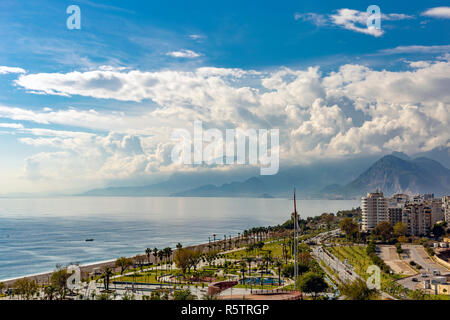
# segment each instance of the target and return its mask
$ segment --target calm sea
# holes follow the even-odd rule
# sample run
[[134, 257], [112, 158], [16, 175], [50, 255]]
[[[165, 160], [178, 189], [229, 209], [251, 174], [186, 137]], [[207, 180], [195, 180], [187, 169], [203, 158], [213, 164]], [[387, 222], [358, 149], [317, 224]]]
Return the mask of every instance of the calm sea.
[[[291, 199], [203, 198], [152, 198], [68, 197], [64, 198], [21, 199], [4, 198], [0, 200], [0, 279], [5, 279], [54, 270], [56, 264], [79, 263], [83, 264], [113, 259], [124, 255], [129, 256], [144, 252], [145, 247], [175, 247], [177, 242], [187, 245], [207, 242], [210, 235], [215, 234], [222, 240], [225, 234], [234, 236], [246, 229], [256, 226], [264, 226], [281, 224], [288, 219], [294, 208]], [[359, 201], [349, 200], [300, 200], [297, 204], [302, 217], [313, 216], [326, 212], [335, 212], [341, 209], [349, 209], [360, 205]], [[85, 242], [89, 238], [93, 238], [94, 242]]]

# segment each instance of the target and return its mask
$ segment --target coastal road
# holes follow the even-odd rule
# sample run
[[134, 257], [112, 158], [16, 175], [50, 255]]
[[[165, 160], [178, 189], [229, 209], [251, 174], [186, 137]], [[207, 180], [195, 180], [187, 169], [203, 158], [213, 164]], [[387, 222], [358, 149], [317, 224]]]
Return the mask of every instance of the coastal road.
[[397, 282], [410, 290], [423, 289], [423, 281], [428, 280], [433, 278], [433, 270], [438, 270], [442, 274], [447, 274], [450, 272], [445, 267], [432, 260], [428, 255], [422, 245], [403, 244], [402, 247], [404, 250], [404, 255], [409, 257], [404, 259], [409, 263], [409, 261], [413, 261], [422, 267], [422, 269], [420, 269], [420, 273], [406, 278], [398, 280]]
[[302, 242], [306, 243], [310, 242], [314, 242], [318, 244], [320, 244], [326, 240], [328, 238], [332, 236], [336, 236], [340, 233], [339, 229], [335, 229], [333, 230], [321, 233], [309, 239], [302, 241]]
[[[316, 257], [319, 261], [323, 261], [323, 262], [337, 273], [338, 277], [341, 282], [353, 281], [360, 277], [348, 266], [347, 266], [337, 258], [328, 252], [324, 252], [322, 248], [318, 246], [312, 246], [312, 255]], [[329, 275], [332, 276], [334, 275]]]
[[[353, 267], [347, 265], [342, 262], [335, 256], [328, 252], [324, 252], [323, 249], [315, 245], [312, 249], [312, 253], [315, 257], [321, 261], [323, 261], [338, 274], [339, 280], [341, 282], [353, 281], [357, 279], [365, 280], [355, 272], [354, 273]], [[381, 291], [381, 297], [385, 299], [398, 300], [385, 292]], [[330, 277], [334, 276], [329, 274]], [[326, 269], [324, 271], [328, 273]]]
[[[325, 239], [331, 236], [339, 235], [339, 228], [331, 231], [325, 232], [318, 235], [313, 238], [309, 239], [309, 241], [314, 241], [319, 245], [310, 245], [311, 253], [318, 261], [322, 261], [334, 271], [337, 275], [339, 279], [336, 279], [335, 275], [329, 273], [325, 268], [324, 270], [328, 275], [330, 277], [341, 282], [353, 281], [357, 279], [363, 279], [356, 273], [351, 265], [344, 264], [344, 262], [340, 261], [338, 258], [327, 251], [325, 252], [321, 246]], [[395, 298], [390, 295], [386, 293], [381, 291], [382, 298], [386, 298], [396, 300]]]
[[422, 266], [422, 271], [428, 274], [428, 276], [432, 276], [433, 270], [437, 270], [443, 274], [449, 273], [449, 270], [443, 266], [432, 260], [421, 245], [413, 245], [405, 244], [407, 245], [402, 245], [403, 249], [407, 251], [409, 254], [410, 259]]

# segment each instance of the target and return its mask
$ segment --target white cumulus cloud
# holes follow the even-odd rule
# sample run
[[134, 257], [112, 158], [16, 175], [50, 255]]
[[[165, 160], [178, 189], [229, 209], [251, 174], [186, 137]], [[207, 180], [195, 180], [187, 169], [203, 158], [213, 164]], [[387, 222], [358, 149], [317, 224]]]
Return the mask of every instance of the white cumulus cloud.
[[450, 17], [450, 7], [444, 6], [440, 7], [437, 7], [431, 8], [423, 12], [422, 15], [435, 18], [440, 18], [449, 19]]
[[18, 74], [25, 73], [27, 72], [23, 69], [18, 67], [16, 67], [0, 66], [0, 74], [3, 74], [16, 73]]
[[172, 51], [167, 53], [167, 55], [176, 58], [196, 58], [201, 56], [202, 55], [191, 50], [181, 49], [183, 50], [176, 51]]
[[[19, 142], [30, 148], [36, 147], [51, 149], [26, 158], [23, 177], [35, 181], [52, 181], [52, 185], [63, 185], [69, 181], [73, 185], [90, 183], [100, 185], [109, 181], [143, 181], [156, 175], [194, 168], [172, 163], [170, 156], [174, 143], [171, 139], [173, 129], [183, 128], [192, 132], [194, 120], [202, 120], [205, 128], [217, 128], [223, 132], [227, 129], [280, 129], [280, 161], [305, 161], [323, 157], [338, 157], [368, 154], [381, 154], [396, 151], [416, 153], [448, 145], [450, 118], [450, 64], [448, 60], [430, 60], [409, 62], [411, 67], [404, 70], [376, 70], [357, 64], [343, 65], [333, 72], [325, 73], [317, 66], [304, 69], [280, 68], [268, 71], [222, 68], [198, 68], [191, 71], [167, 70], [148, 72], [137, 70], [97, 70], [82, 72], [29, 74], [20, 76], [16, 83], [26, 90], [48, 94], [80, 95], [95, 98], [131, 101], [151, 100], [152, 108], [145, 108], [146, 103], [134, 111], [82, 109], [74, 107], [35, 109], [0, 106], [0, 116], [12, 131], [16, 132]], [[53, 125], [64, 126], [65, 130], [56, 130]], [[25, 128], [16, 123], [27, 121]], [[77, 181], [70, 180], [76, 175]]]
[[[367, 27], [367, 22], [369, 15], [366, 11], [362, 11], [346, 8], [341, 8], [336, 11], [336, 13], [330, 14], [306, 13], [296, 13], [294, 16], [296, 20], [308, 21], [320, 27], [325, 26], [334, 26], [339, 27], [356, 32], [371, 35], [377, 37], [382, 36], [385, 32], [383, 28], [379, 29], [372, 27]], [[397, 13], [391, 13], [387, 14], [381, 13], [381, 21], [389, 21], [411, 19], [415, 17], [409, 15]]]

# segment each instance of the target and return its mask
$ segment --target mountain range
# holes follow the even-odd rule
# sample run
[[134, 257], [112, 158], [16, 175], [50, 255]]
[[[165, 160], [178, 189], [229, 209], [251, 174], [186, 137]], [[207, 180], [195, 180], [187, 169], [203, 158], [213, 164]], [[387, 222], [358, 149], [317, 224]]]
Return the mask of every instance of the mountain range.
[[[166, 181], [152, 185], [132, 187], [113, 187], [88, 191], [82, 196], [165, 196], [188, 197], [262, 197], [266, 198], [275, 197], [285, 198], [291, 196], [294, 185], [300, 198], [307, 199], [351, 199], [359, 197], [378, 188], [388, 195], [396, 193], [421, 194], [426, 193], [433, 193], [437, 196], [450, 195], [450, 170], [435, 158], [448, 161], [449, 149], [434, 151], [430, 154], [435, 160], [422, 155], [412, 158], [403, 153], [395, 152], [377, 159], [370, 157], [332, 161], [319, 161], [306, 165], [289, 167], [272, 176], [259, 176], [251, 175], [241, 181], [237, 181], [236, 177], [211, 176], [207, 174], [175, 175]], [[223, 183], [216, 183], [221, 179]]]

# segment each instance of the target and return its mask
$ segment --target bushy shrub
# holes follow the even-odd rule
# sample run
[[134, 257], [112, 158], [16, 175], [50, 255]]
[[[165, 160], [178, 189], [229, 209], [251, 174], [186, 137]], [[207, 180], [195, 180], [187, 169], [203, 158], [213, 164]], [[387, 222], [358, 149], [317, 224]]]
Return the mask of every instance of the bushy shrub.
[[196, 296], [193, 295], [189, 289], [185, 289], [187, 290], [178, 290], [173, 292], [173, 300], [196, 300]]
[[[281, 272], [283, 277], [293, 278], [294, 276], [294, 264], [286, 264], [288, 265], [284, 265]], [[310, 267], [311, 266], [300, 263], [299, 262], [298, 268], [299, 274], [302, 274], [306, 272], [310, 271]]]
[[434, 250], [427, 244], [424, 244], [424, 247], [426, 251], [429, 255], [434, 256], [435, 254]]
[[369, 256], [373, 263], [379, 267], [383, 272], [388, 273], [390, 272], [390, 268], [385, 263], [376, 253], [376, 247], [374, 242], [370, 242], [367, 247], [366, 250], [367, 255]]

